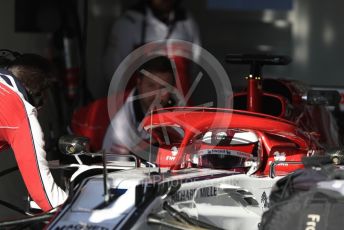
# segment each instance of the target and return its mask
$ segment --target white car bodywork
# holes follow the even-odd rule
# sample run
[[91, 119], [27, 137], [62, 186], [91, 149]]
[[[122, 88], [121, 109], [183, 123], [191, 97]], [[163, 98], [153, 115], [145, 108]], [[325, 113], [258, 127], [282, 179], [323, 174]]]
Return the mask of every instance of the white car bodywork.
[[[112, 197], [106, 206], [104, 202], [103, 176], [101, 175], [84, 180], [76, 193], [63, 207], [46, 229], [64, 230], [75, 229], [97, 229], [101, 230], [114, 229], [161, 229], [161, 225], [148, 223], [148, 219], [151, 214], [156, 214], [166, 221], [175, 220], [163, 208], [164, 202], [168, 202], [172, 207], [188, 216], [223, 229], [237, 229], [250, 230], [257, 229], [263, 212], [268, 204], [268, 198], [271, 188], [278, 178], [250, 176], [223, 170], [205, 169], [190, 169], [168, 172], [157, 173], [158, 169], [142, 168], [137, 168], [115, 172], [108, 174], [108, 187]], [[169, 193], [161, 188], [179, 188], [176, 192]]]

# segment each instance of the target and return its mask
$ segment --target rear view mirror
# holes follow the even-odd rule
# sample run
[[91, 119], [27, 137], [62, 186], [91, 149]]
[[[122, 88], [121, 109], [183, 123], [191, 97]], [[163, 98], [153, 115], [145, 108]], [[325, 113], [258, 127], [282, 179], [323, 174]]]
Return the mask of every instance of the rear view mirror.
[[62, 153], [68, 155], [77, 155], [89, 152], [90, 150], [89, 143], [89, 139], [85, 137], [70, 135], [66, 135], [68, 136], [64, 136], [60, 137], [58, 145], [59, 145], [59, 148]]
[[335, 90], [312, 90], [308, 91], [306, 99], [307, 103], [311, 105], [322, 105], [335, 106], [339, 104], [341, 99], [341, 96], [339, 92]]

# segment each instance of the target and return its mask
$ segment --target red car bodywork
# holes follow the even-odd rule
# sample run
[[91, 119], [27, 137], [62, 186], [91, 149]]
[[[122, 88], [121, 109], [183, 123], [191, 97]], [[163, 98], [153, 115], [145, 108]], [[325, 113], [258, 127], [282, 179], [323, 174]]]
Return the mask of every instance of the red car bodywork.
[[[171, 154], [172, 143], [169, 147], [163, 140], [156, 138], [160, 145], [156, 163], [162, 167], [169, 167], [174, 170], [190, 167], [189, 160], [190, 150], [190, 146], [194, 137], [198, 134], [207, 131], [210, 127], [215, 128], [225, 128], [247, 130], [253, 131], [258, 137], [260, 143], [261, 143], [258, 157], [260, 162], [256, 174], [268, 175], [269, 171], [269, 166], [275, 159], [277, 152], [285, 154], [285, 161], [301, 161], [302, 157], [307, 155], [312, 150], [316, 150], [317, 146], [312, 141], [312, 136], [302, 131], [293, 123], [286, 120], [271, 116], [256, 113], [226, 109], [194, 108], [184, 108], [175, 108], [158, 110], [150, 117], [146, 117], [143, 124], [148, 131], [150, 127], [167, 126], [174, 126], [181, 127], [184, 131], [184, 136], [179, 146], [178, 154], [172, 159]], [[299, 165], [292, 165], [284, 164], [276, 167], [276, 171], [283, 174], [291, 172], [303, 166]]]
[[[325, 147], [338, 147], [338, 138], [334, 123], [329, 112], [324, 105], [308, 105], [304, 98], [310, 88], [298, 81], [275, 79], [263, 79], [261, 70], [264, 65], [287, 65], [291, 60], [282, 56], [238, 55], [229, 55], [228, 62], [236, 64], [250, 64], [251, 68], [250, 73], [246, 78], [248, 87], [241, 92], [235, 93], [229, 100], [233, 100], [233, 109], [218, 109], [189, 107], [164, 109], [156, 111], [153, 115], [144, 119], [143, 123], [146, 130], [151, 130], [153, 138], [158, 142], [158, 147], [156, 162], [160, 167], [168, 167], [175, 170], [195, 166], [190, 159], [195, 152], [209, 148], [205, 143], [195, 143], [195, 137], [212, 129], [244, 130], [254, 133], [258, 139], [259, 145], [257, 152], [257, 159], [258, 165], [255, 173], [262, 175], [268, 175], [271, 163], [275, 161], [289, 161], [300, 162], [303, 157]], [[91, 147], [95, 150], [100, 147], [101, 141], [105, 133], [109, 121], [108, 117], [101, 119], [100, 123], [87, 114], [100, 114], [104, 117], [106, 113], [104, 107], [101, 113], [92, 111], [97, 109], [97, 102], [90, 107], [83, 111], [77, 111], [74, 115], [72, 125], [73, 131], [81, 135], [85, 135], [91, 138]], [[153, 128], [175, 126], [182, 130], [183, 135], [174, 143], [166, 142]], [[220, 150], [226, 149], [247, 153], [254, 152], [254, 144], [247, 143], [247, 145], [235, 146], [210, 146]], [[276, 171], [282, 175], [293, 171], [303, 166], [285, 163], [276, 166]], [[97, 134], [95, 134], [94, 128], [97, 128]]]
[[[189, 152], [183, 150], [197, 134], [205, 131], [212, 127], [250, 130], [256, 133], [261, 144], [257, 174], [268, 174], [271, 162], [279, 160], [278, 154], [285, 154], [284, 161], [301, 161], [302, 157], [317, 150], [321, 149], [321, 142], [335, 143], [335, 138], [332, 137], [328, 128], [330, 122], [322, 114], [328, 114], [324, 106], [308, 106], [301, 98], [308, 91], [304, 85], [296, 81], [268, 79], [260, 80], [259, 84], [263, 84], [262, 89], [259, 93], [261, 97], [261, 107], [251, 107], [251, 109], [262, 109], [260, 113], [247, 111], [247, 90], [243, 92], [234, 94], [234, 108], [238, 110], [222, 109], [198, 108], [191, 107], [163, 109], [155, 112], [152, 116], [152, 126], [178, 125], [186, 132], [180, 144], [177, 156], [171, 158], [171, 146], [160, 140], [156, 163], [162, 167], [169, 167], [176, 169], [190, 167]], [[72, 122], [72, 129], [77, 134], [89, 137], [94, 151], [100, 149], [105, 132], [110, 122], [107, 109], [107, 99], [102, 99], [78, 110], [74, 114]], [[301, 165], [282, 164], [275, 167], [277, 172], [284, 174], [301, 167]], [[150, 126], [151, 118], [147, 117], [144, 121], [146, 128]], [[239, 149], [249, 152], [248, 147], [242, 145]]]

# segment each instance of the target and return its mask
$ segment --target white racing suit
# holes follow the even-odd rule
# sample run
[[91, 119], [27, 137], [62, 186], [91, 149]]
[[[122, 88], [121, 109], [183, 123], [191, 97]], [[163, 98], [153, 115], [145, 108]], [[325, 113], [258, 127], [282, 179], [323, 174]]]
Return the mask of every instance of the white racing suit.
[[109, 83], [112, 76], [119, 65], [133, 50], [144, 44], [154, 41], [169, 39], [176, 39], [190, 42], [199, 45], [200, 41], [199, 32], [195, 22], [190, 15], [185, 12], [180, 10], [172, 13], [174, 23], [171, 25], [167, 25], [154, 16], [150, 8], [145, 7], [143, 8], [138, 8], [129, 10], [116, 21], [112, 27], [109, 38], [104, 60], [104, 66], [106, 79]]
[[133, 150], [143, 140], [148, 139], [147, 133], [140, 126], [141, 121], [143, 118], [144, 114], [141, 114], [139, 118], [137, 114], [143, 112], [138, 110], [140, 109], [135, 108], [135, 101], [130, 100], [134, 95], [135, 89], [133, 89], [128, 96], [125, 102], [119, 110], [111, 120], [110, 124], [107, 129], [103, 142], [103, 148], [106, 152], [111, 153], [128, 153], [127, 151]]

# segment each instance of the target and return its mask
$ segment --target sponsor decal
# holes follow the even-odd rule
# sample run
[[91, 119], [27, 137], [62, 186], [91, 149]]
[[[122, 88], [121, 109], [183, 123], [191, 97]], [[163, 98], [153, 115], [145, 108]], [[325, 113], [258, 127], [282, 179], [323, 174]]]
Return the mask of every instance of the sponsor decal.
[[307, 217], [307, 221], [305, 230], [316, 230], [316, 225], [320, 220], [320, 215], [316, 214], [308, 214]]
[[[274, 157], [274, 161], [286, 161], [286, 153], [284, 152], [280, 152], [276, 151], [273, 153]], [[284, 164], [278, 164], [278, 166], [288, 166], [288, 164], [286, 163], [282, 163]], [[270, 165], [272, 162], [273, 161], [269, 161], [268, 164]]]
[[261, 201], [263, 208], [268, 208], [269, 206], [269, 202], [268, 197], [265, 191], [264, 191], [261, 196]]
[[175, 146], [174, 145], [171, 149], [171, 156], [166, 156], [166, 160], [169, 161], [173, 161], [175, 160], [178, 153], [178, 148]]
[[192, 199], [196, 190], [197, 189], [190, 189], [188, 190], [181, 190], [176, 193], [172, 196], [172, 200], [175, 202], [180, 202], [190, 200]]
[[201, 188], [200, 191], [200, 197], [210, 197], [217, 196], [218, 188], [216, 187], [204, 187], [206, 188]]
[[217, 196], [218, 192], [218, 188], [216, 187], [210, 186], [212, 187], [207, 187], [201, 188], [197, 190], [195, 189], [181, 190], [174, 194], [171, 198], [174, 202], [179, 202], [191, 200], [194, 198], [204, 198]]
[[58, 226], [54, 229], [57, 230], [109, 230], [109, 228], [96, 225], [86, 224], [70, 224], [68, 225]]
[[277, 161], [285, 161], [286, 159], [286, 154], [285, 152], [281, 152], [281, 153], [277, 151], [273, 153], [274, 157], [274, 160]]
[[248, 153], [243, 152], [235, 150], [219, 149], [203, 149], [198, 151], [198, 155], [202, 156], [205, 155], [209, 155], [213, 154], [218, 155], [228, 155], [243, 158], [252, 158], [252, 155]]
[[166, 160], [169, 161], [174, 161], [176, 158], [177, 157], [171, 156], [166, 156]]

